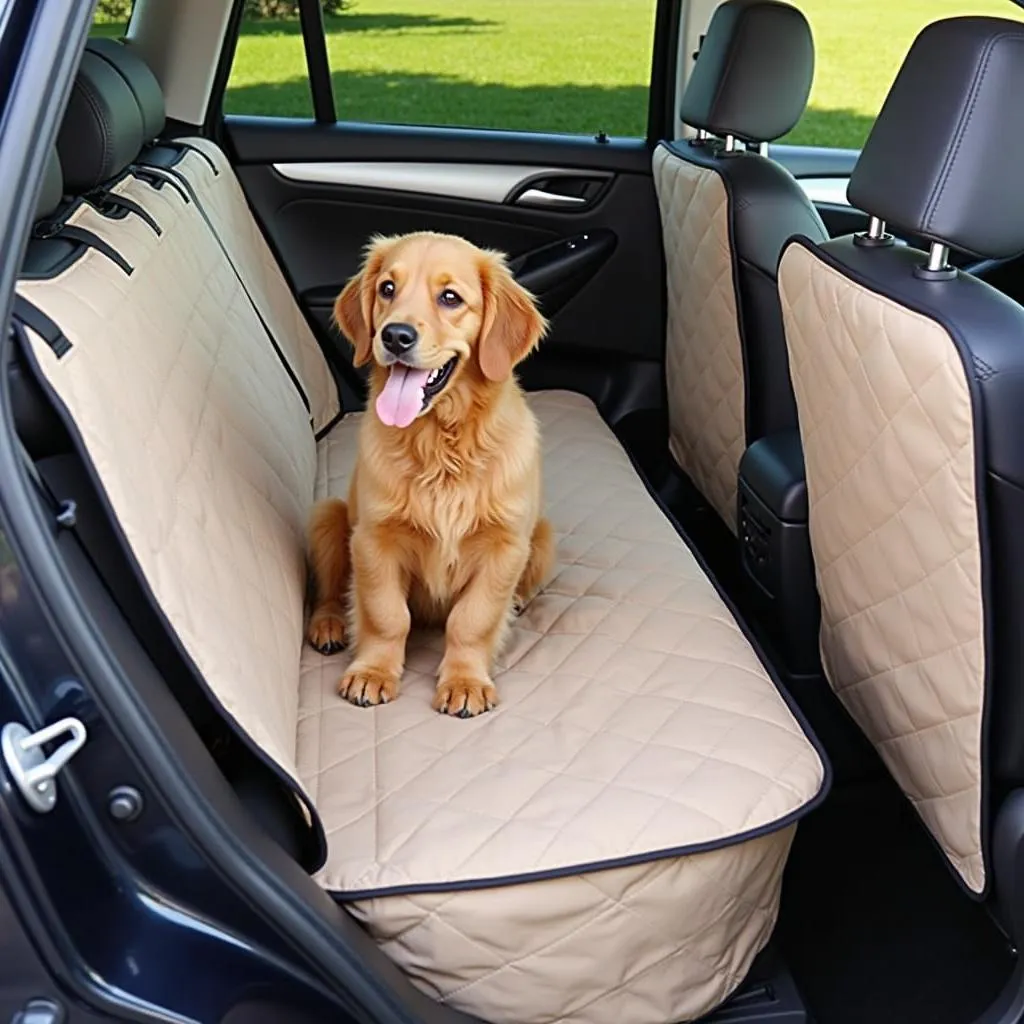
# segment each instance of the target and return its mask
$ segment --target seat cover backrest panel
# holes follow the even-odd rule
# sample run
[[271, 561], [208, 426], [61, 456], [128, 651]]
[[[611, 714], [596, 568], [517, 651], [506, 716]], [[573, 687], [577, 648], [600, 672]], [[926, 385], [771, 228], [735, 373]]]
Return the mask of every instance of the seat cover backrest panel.
[[337, 418], [340, 412], [338, 391], [329, 366], [249, 206], [236, 174], [223, 153], [216, 145], [201, 137], [181, 140], [207, 155], [209, 162], [197, 153], [186, 151], [174, 169], [187, 177], [223, 243], [227, 247], [249, 293], [257, 304], [290, 366], [301, 383], [310, 403], [314, 431], [321, 431]]
[[305, 409], [218, 246], [199, 215], [173, 188], [156, 189], [129, 176], [112, 190], [144, 206], [161, 226], [160, 237], [136, 215], [111, 220], [82, 203], [68, 221], [105, 239], [134, 269], [130, 276], [93, 248], [49, 281], [20, 281], [18, 291], [60, 325], [72, 346], [59, 360], [40, 338], [32, 337], [37, 364], [72, 418], [149, 587], [199, 671], [224, 706], [261, 749], [294, 779], [298, 665], [302, 643], [305, 576], [303, 536], [316, 467], [315, 445]]
[[675, 459], [734, 533], [736, 529], [736, 500], [739, 462], [746, 445], [744, 357], [740, 335], [729, 225], [728, 195], [721, 177], [712, 169], [684, 160], [663, 145], [655, 151], [653, 162], [654, 179], [661, 212], [667, 280], [668, 313], [665, 366], [669, 413], [670, 448]]
[[983, 733], [986, 692], [985, 619], [972, 394], [959, 351], [943, 325], [854, 281], [798, 242], [784, 252], [779, 277], [790, 362], [806, 464], [811, 538], [822, 605], [821, 650], [828, 681], [874, 745], [965, 883], [975, 893], [985, 889], [983, 850]]

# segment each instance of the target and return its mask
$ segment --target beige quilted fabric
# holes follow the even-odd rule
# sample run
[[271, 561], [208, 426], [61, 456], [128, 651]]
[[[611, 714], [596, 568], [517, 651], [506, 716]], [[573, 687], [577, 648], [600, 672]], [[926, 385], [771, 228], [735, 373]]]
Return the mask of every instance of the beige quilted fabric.
[[[495, 677], [502, 703], [498, 711], [469, 722], [436, 715], [429, 707], [444, 636], [414, 632], [399, 700], [371, 711], [346, 704], [334, 692], [348, 655], [324, 658], [307, 647], [302, 659], [298, 768], [324, 823], [330, 852], [319, 881], [331, 890], [358, 891], [511, 878], [705, 844], [725, 843], [796, 814], [822, 788], [823, 766], [710, 582], [641, 483], [624, 452], [589, 400], [561, 391], [530, 396], [544, 439], [546, 505], [559, 540], [556, 574], [517, 621]], [[708, 1009], [735, 985], [772, 926], [789, 832], [784, 829], [748, 850], [749, 842], [655, 868], [649, 865], [507, 889], [374, 899], [355, 908], [393, 956], [431, 993], [491, 1020], [669, 1021]], [[358, 417], [346, 417], [320, 445], [317, 495], [344, 494], [354, 455]], [[646, 951], [604, 978], [592, 969], [596, 958], [615, 958], [624, 934], [636, 935]], [[493, 920], [501, 920], [504, 939], [481, 940]], [[553, 997], [561, 1008], [548, 1017]]]
[[219, 173], [215, 174], [207, 162], [198, 154], [186, 152], [176, 168], [188, 178], [244, 280], [245, 285], [271, 329], [291, 368], [301, 382], [310, 404], [314, 430], [319, 432], [333, 421], [340, 412], [339, 396], [331, 371], [252, 213], [233, 169], [222, 151], [210, 141], [200, 138], [188, 138], [183, 141], [203, 152], [215, 163]]
[[98, 251], [90, 250], [52, 281], [20, 281], [17, 290], [61, 325], [73, 348], [58, 361], [42, 339], [32, 339], [36, 360], [73, 418], [146, 579], [189, 655], [225, 706], [258, 745], [294, 777], [298, 695], [295, 676], [302, 646], [304, 578], [303, 536], [316, 467], [316, 451], [307, 413], [222, 254], [198, 214], [174, 192], [128, 178], [114, 190], [144, 205], [164, 231], [160, 238], [139, 218], [107, 219], [83, 204], [70, 221], [105, 238], [135, 269], [129, 277]]
[[[365, 891], [350, 907], [416, 983], [437, 997], [495, 1021], [663, 1024], [702, 1014], [730, 994], [772, 931], [794, 819], [821, 790], [824, 767], [708, 579], [645, 490], [620, 446], [587, 399], [559, 392], [531, 399], [544, 430], [548, 507], [559, 538], [558, 571], [519, 619], [497, 675], [503, 705], [477, 721], [452, 720], [428, 708], [440, 637], [415, 635], [403, 692], [397, 702], [374, 710], [349, 706], [332, 692], [345, 658], [324, 659], [303, 646], [303, 530], [313, 494], [344, 493], [359, 418], [345, 418], [317, 447], [304, 409], [229, 266], [198, 213], [174, 192], [128, 178], [116, 190], [146, 206], [163, 230], [159, 237], [137, 216], [110, 221], [83, 205], [72, 221], [109, 241], [135, 268], [130, 277], [92, 250], [49, 282], [21, 281], [19, 291], [61, 325], [73, 346], [60, 360], [35, 336], [32, 355], [74, 419], [128, 541], [157, 600], [208, 684], [243, 730], [312, 796], [328, 835], [328, 861], [318, 880], [330, 889]], [[496, 880], [516, 883], [443, 894], [367, 896], [365, 889]], [[523, 876], [566, 871], [565, 876], [526, 883]], [[615, 869], [585, 870], [612, 859]]]
[[961, 360], [951, 339], [939, 324], [859, 286], [798, 245], [792, 245], [781, 260], [780, 289], [808, 478], [811, 538], [823, 608], [821, 647], [828, 680], [874, 744], [967, 885], [978, 893], [984, 888], [981, 830], [981, 743], [985, 669], [980, 550], [971, 399]]
[[670, 448], [676, 460], [734, 533], [736, 529], [736, 501], [739, 463], [745, 447], [745, 378], [729, 240], [727, 194], [720, 175], [676, 157], [666, 146], [658, 146], [653, 158], [654, 180], [660, 206], [667, 277], [668, 314], [667, 323], [666, 370], [670, 431]]

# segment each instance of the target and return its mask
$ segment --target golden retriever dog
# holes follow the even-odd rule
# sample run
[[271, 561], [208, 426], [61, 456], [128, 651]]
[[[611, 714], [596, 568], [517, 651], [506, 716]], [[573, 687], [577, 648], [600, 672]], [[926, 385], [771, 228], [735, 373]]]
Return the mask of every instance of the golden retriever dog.
[[471, 717], [495, 707], [498, 698], [490, 674], [513, 614], [533, 597], [551, 569], [555, 549], [550, 524], [543, 518], [539, 429], [512, 371], [537, 345], [547, 327], [530, 294], [515, 281], [501, 254], [480, 249], [460, 237], [425, 232], [371, 240], [362, 268], [338, 296], [333, 316], [354, 347], [354, 365], [371, 363], [369, 405], [360, 425], [357, 460], [346, 502], [334, 498], [316, 504], [311, 516], [308, 541], [313, 600], [307, 640], [324, 654], [342, 649], [350, 626], [355, 656], [337, 686], [342, 697], [364, 707], [395, 699], [404, 667], [406, 640], [412, 625], [445, 626], [445, 647], [432, 706], [443, 714]]

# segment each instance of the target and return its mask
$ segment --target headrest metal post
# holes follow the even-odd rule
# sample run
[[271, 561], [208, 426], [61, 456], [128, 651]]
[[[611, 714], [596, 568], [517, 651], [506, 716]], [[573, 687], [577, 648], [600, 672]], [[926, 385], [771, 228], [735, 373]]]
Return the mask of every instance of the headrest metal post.
[[948, 261], [949, 251], [948, 246], [933, 242], [930, 247], [927, 265], [927, 269], [932, 272], [942, 271], [948, 269], [949, 265]]
[[886, 231], [886, 221], [876, 216], [870, 216], [868, 230], [864, 232], [859, 233], [854, 236], [854, 244], [865, 247], [887, 247], [894, 243], [894, 237]]
[[728, 134], [725, 136], [724, 149], [724, 153], [735, 153], [739, 151], [737, 141], [735, 136]]
[[915, 266], [913, 272], [915, 277], [929, 281], [946, 281], [955, 279], [957, 275], [957, 269], [949, 263], [949, 247], [943, 243], [931, 242], [927, 262], [923, 265]]
[[769, 144], [766, 140], [758, 144], [758, 151], [759, 155], [765, 158], [769, 158]]

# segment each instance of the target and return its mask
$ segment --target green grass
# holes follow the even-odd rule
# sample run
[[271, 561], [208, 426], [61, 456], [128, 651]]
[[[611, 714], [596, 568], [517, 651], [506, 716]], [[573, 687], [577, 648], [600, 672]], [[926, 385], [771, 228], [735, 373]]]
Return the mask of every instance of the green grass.
[[[604, 130], [614, 135], [643, 135], [645, 130], [655, 0], [459, 0], [357, 0], [351, 13], [327, 20], [328, 45], [338, 117], [353, 120], [582, 133]], [[957, 14], [992, 14], [1024, 19], [1024, 10], [1007, 0], [795, 0], [811, 21], [817, 47], [817, 68], [808, 112], [785, 142], [859, 148], [915, 35], [927, 22]], [[225, 102], [226, 112], [298, 117], [311, 117], [311, 104], [298, 23], [246, 23], [238, 47]]]

